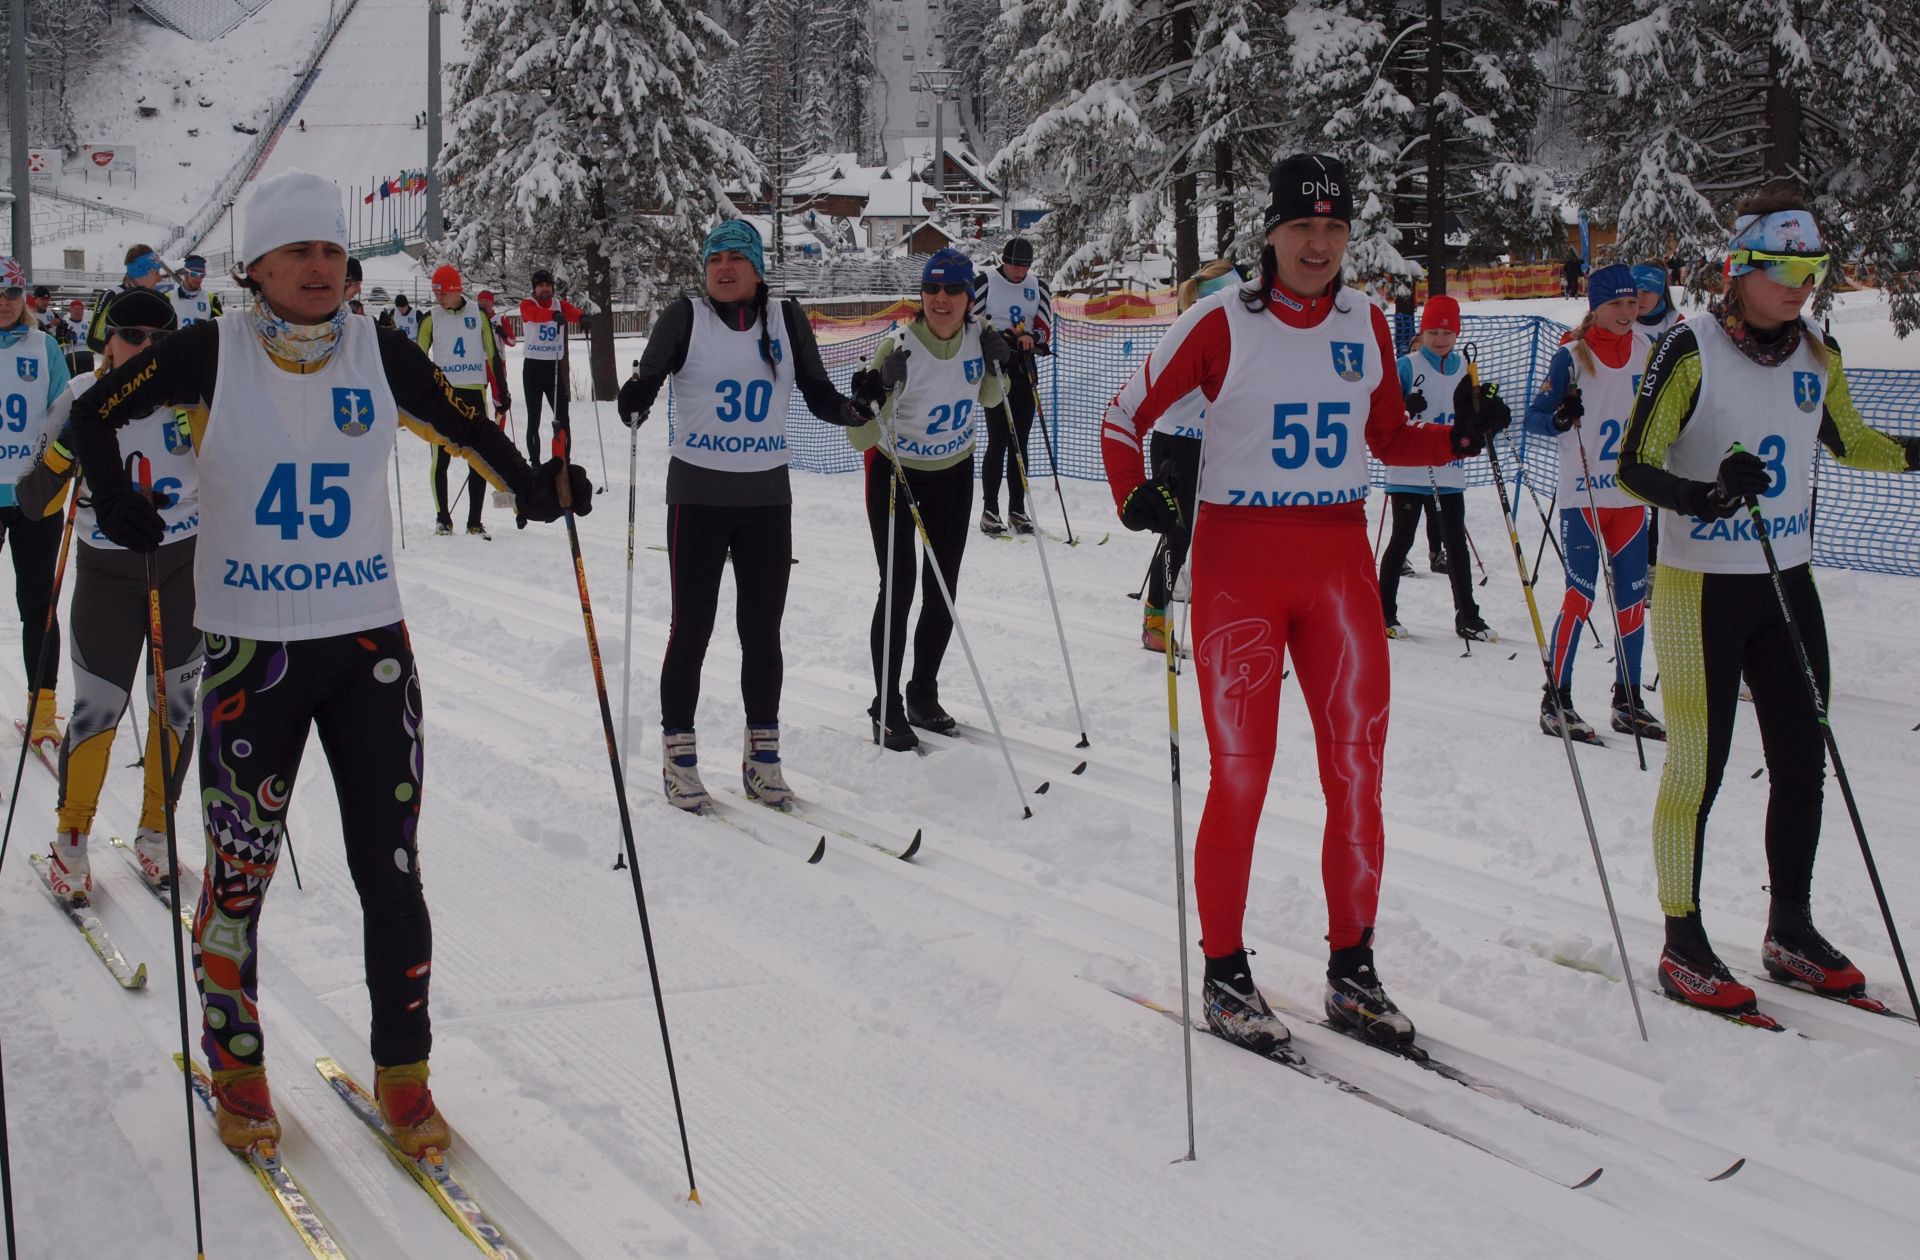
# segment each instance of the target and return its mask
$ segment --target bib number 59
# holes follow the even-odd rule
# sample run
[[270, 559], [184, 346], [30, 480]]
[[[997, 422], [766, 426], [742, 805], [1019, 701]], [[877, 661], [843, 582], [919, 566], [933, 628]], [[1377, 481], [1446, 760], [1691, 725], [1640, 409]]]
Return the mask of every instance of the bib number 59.
[[1289, 470], [1301, 469], [1312, 457], [1324, 468], [1338, 468], [1344, 461], [1348, 452], [1351, 403], [1344, 401], [1322, 401], [1318, 404], [1314, 427], [1310, 431], [1306, 418], [1313, 409], [1306, 403], [1279, 403], [1274, 406], [1272, 459], [1279, 468]]
[[348, 529], [351, 516], [350, 496], [346, 487], [327, 483], [346, 478], [351, 467], [344, 463], [317, 463], [309, 466], [307, 505], [310, 510], [303, 511], [298, 500], [298, 465], [289, 461], [275, 465], [256, 508], [256, 525], [277, 528], [282, 541], [297, 540], [303, 524], [322, 539], [338, 538]]

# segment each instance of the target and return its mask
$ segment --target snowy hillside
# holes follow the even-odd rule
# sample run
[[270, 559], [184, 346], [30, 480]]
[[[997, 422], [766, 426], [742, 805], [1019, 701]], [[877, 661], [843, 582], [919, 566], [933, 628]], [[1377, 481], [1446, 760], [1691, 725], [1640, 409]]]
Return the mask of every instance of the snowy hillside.
[[[1067, 484], [1075, 529], [1107, 544], [1049, 548], [1093, 747], [1080, 751], [1033, 543], [971, 539], [960, 585], [962, 619], [1010, 738], [1031, 820], [1023, 822], [998, 752], [974, 733], [915, 758], [867, 743], [867, 622], [876, 575], [854, 478], [795, 476], [797, 556], [786, 626], [785, 756], [797, 789], [870, 840], [925, 843], [910, 865], [829, 832], [821, 864], [803, 862], [826, 828], [744, 804], [731, 770], [741, 734], [729, 586], [708, 660], [699, 726], [707, 780], [741, 828], [676, 814], [658, 792], [657, 673], [668, 627], [660, 428], [641, 430], [631, 726], [634, 815], [702, 1201], [689, 1205], [629, 881], [610, 869], [620, 838], [563, 531], [489, 517], [496, 541], [430, 537], [425, 446], [402, 439], [407, 549], [397, 557], [432, 730], [420, 846], [436, 928], [434, 1088], [461, 1141], [455, 1162], [529, 1257], [855, 1258], [1328, 1256], [1488, 1257], [1910, 1256], [1920, 1203], [1920, 1030], [1763, 985], [1762, 1001], [1808, 1037], [1743, 1030], [1649, 994], [1660, 932], [1648, 835], [1661, 747], [1644, 774], [1620, 740], [1581, 755], [1652, 1038], [1638, 1041], [1560, 747], [1536, 731], [1540, 673], [1492, 496], [1474, 494], [1469, 519], [1491, 578], [1480, 600], [1505, 639], [1462, 660], [1439, 579], [1405, 582], [1386, 782], [1388, 861], [1379, 931], [1382, 974], [1437, 1055], [1560, 1120], [1547, 1119], [1291, 1020], [1306, 1054], [1387, 1101], [1472, 1139], [1484, 1152], [1202, 1036], [1194, 1041], [1198, 1163], [1169, 1163], [1186, 1149], [1179, 1028], [1106, 987], [1178, 1005], [1163, 663], [1137, 646], [1147, 539], [1118, 529], [1104, 486]], [[0, 1015], [22, 1255], [188, 1255], [192, 1239], [167, 918], [104, 843], [95, 849], [101, 917], [151, 977], [147, 992], [121, 992], [34, 885], [25, 858], [50, 837], [54, 782], [29, 763], [0, 894]], [[290, 817], [304, 891], [283, 860], [263, 926], [263, 1009], [286, 1160], [351, 1256], [445, 1258], [471, 1253], [310, 1069], [325, 1053], [368, 1075], [358, 912], [317, 745]], [[1912, 581], [1822, 572], [1835, 659], [1835, 725], [1907, 940], [1920, 943], [1920, 854], [1905, 835], [1919, 809]], [[1324, 953], [1318, 846], [1322, 811], [1308, 725], [1290, 692], [1249, 896], [1248, 933], [1267, 992], [1298, 1011], [1316, 1004]], [[1767, 902], [1759, 833], [1767, 788], [1751, 714], [1743, 713], [1705, 856], [1706, 921], [1730, 963], [1753, 971]], [[1832, 792], [1814, 905], [1823, 926], [1898, 1006], [1896, 974], [1837, 794]], [[199, 1145], [211, 1257], [304, 1255], [274, 1207], [201, 1124]], [[612, 490], [580, 524], [618, 713], [626, 437], [608, 414]], [[1189, 845], [1205, 794], [1206, 742], [1191, 678], [1180, 689]], [[131, 826], [140, 786], [122, 742], [98, 834]], [[987, 722], [955, 643], [941, 694], [965, 723]], [[1605, 651], [1582, 653], [1576, 700], [1602, 703]], [[575, 421], [596, 478], [599, 452], [589, 410]], [[190, 792], [181, 833], [198, 835], [199, 807]], [[0, 643], [15, 695], [18, 654]]]

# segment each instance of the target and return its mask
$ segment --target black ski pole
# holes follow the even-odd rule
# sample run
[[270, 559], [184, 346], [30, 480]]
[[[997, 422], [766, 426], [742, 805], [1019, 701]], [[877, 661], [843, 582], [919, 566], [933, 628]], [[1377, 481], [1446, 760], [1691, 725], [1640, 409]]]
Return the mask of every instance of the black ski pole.
[[[1148, 569], [1135, 592], [1130, 593], [1129, 599], [1140, 600], [1149, 586], [1153, 572], [1161, 563], [1161, 557], [1167, 545], [1164, 535], [1156, 535], [1157, 540], [1155, 549], [1150, 558]], [[1169, 589], [1169, 599], [1172, 594]]]
[[0, 829], [0, 869], [4, 869], [4, 861], [20, 796], [20, 788], [25, 760], [32, 743], [32, 723], [40, 691], [45, 685], [56, 636], [58, 605], [68, 559], [79, 495], [79, 484], [69, 485], [69, 501], [50, 594], [47, 619], [28, 697], [28, 724], [16, 766], [4, 829]]
[[16, 1240], [11, 1178], [10, 1152], [5, 1103], [4, 1067], [0, 1064], [0, 1216], [4, 1216], [4, 1232], [8, 1258], [12, 1260], [18, 1255]]
[[[1048, 455], [1057, 497], [1062, 510], [1067, 546], [1078, 545], [1071, 528], [1059, 475], [1057, 460], [1044, 407], [1041, 402], [1037, 384], [1037, 366], [1030, 360], [1026, 375], [1043, 439]], [[1016, 455], [1020, 451], [1016, 445]]]
[[[1920, 1000], [1883, 887], [1848, 776], [1845, 771], [1822, 692], [1784, 586], [1770, 538], [1767, 522], [1754, 494], [1743, 497], [1765, 557], [1773, 590], [1803, 675], [1829, 757], [1849, 815], [1912, 1009], [1920, 1015]], [[1745, 450], [1737, 441], [1731, 448], [1732, 453]]]
[[[186, 988], [186, 959], [180, 920], [180, 869], [176, 831], [170, 729], [167, 721], [168, 705], [160, 586], [156, 553], [148, 552], [145, 561], [148, 591], [148, 623], [151, 673], [156, 713], [162, 726], [160, 746], [170, 899], [170, 930], [175, 960], [174, 970], [181, 1052], [183, 1096], [186, 1109], [190, 1172], [197, 1256], [205, 1256], [203, 1215], [197, 1153], [193, 1065]], [[135, 457], [138, 465], [137, 493], [151, 495], [151, 472], [145, 457]], [[211, 897], [213, 872], [207, 872], [208, 892]]]
[[[569, 471], [571, 443], [570, 426], [562, 423], [567, 407], [566, 392], [559, 392], [555, 402], [557, 440], [562, 453], [557, 485], [580, 602], [584, 629], [623, 836], [623, 846], [635, 897], [683, 1155], [689, 1182], [689, 1202], [700, 1203], [691, 1159], [690, 1144], [672, 1049], [662, 988], [614, 724], [573, 506]], [[565, 355], [563, 324], [563, 364]]]

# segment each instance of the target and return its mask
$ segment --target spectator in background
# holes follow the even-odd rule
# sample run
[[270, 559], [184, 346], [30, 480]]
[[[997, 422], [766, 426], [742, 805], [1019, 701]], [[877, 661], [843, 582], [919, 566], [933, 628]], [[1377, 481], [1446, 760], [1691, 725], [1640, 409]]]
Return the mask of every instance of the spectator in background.
[[405, 334], [410, 340], [417, 337], [419, 322], [419, 316], [412, 310], [409, 298], [403, 293], [395, 296], [392, 311], [394, 327]]
[[33, 288], [28, 299], [28, 306], [43, 323], [48, 322], [52, 300], [52, 292], [47, 286], [39, 285]]
[[350, 256], [347, 263], [346, 282], [344, 290], [344, 299], [350, 303], [355, 313], [365, 313], [358, 299], [363, 283], [363, 268], [360, 258]]
[[1580, 280], [1584, 269], [1579, 254], [1570, 248], [1562, 265], [1563, 296], [1570, 298], [1578, 297], [1580, 289]]
[[527, 337], [523, 361], [523, 402], [527, 411], [526, 445], [534, 463], [540, 462], [540, 427], [543, 402], [555, 408], [555, 439], [563, 427], [557, 404], [561, 363], [565, 355], [566, 341], [565, 326], [584, 318], [584, 311], [557, 297], [553, 273], [545, 268], [537, 268], [531, 274], [532, 296], [519, 304], [523, 335]]
[[94, 366], [94, 354], [85, 344], [84, 334], [87, 324], [86, 303], [81, 299], [75, 298], [68, 301], [65, 322], [71, 334], [71, 340], [66, 346], [66, 356], [70, 376], [92, 371]]
[[207, 267], [204, 257], [195, 254], [187, 257], [179, 274], [177, 287], [171, 298], [179, 329], [188, 327], [195, 323], [217, 318], [224, 313], [221, 298], [203, 290]]

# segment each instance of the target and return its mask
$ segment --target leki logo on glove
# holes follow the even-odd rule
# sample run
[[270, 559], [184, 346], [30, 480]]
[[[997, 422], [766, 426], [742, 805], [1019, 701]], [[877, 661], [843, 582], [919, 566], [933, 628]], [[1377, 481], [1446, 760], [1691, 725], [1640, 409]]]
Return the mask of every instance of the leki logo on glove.
[[374, 413], [371, 391], [365, 388], [337, 387], [332, 390], [333, 403], [332, 416], [337, 428], [343, 433], [350, 436], [359, 436], [368, 432], [372, 426]]
[[1331, 342], [1331, 351], [1334, 368], [1341, 379], [1349, 382], [1360, 381], [1364, 373], [1364, 362], [1365, 348], [1362, 343], [1339, 341]]
[[1822, 393], [1820, 377], [1816, 373], [1800, 371], [1796, 371], [1793, 376], [1795, 398], [1796, 404], [1802, 412], [1811, 414], [1820, 406]]

